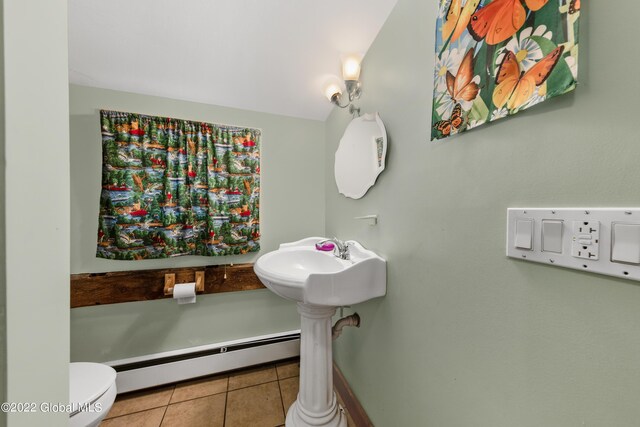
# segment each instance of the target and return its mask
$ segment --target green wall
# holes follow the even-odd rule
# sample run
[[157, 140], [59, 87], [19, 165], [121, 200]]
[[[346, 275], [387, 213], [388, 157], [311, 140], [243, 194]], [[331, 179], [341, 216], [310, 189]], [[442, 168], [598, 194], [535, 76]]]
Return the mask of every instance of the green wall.
[[[70, 90], [71, 162], [71, 273], [112, 271], [253, 262], [260, 254], [229, 257], [181, 257], [168, 260], [115, 261], [96, 258], [95, 253], [101, 174], [101, 140], [98, 112], [102, 108], [260, 128], [264, 134], [261, 156], [261, 253], [276, 249], [280, 243], [324, 233], [324, 132], [324, 122], [308, 120], [129, 93], [71, 85]], [[178, 306], [172, 299], [73, 309], [71, 313], [71, 358], [75, 361], [107, 361], [283, 331], [298, 329], [300, 321], [294, 305], [265, 290], [198, 296], [197, 304]]]
[[[6, 270], [6, 337], [7, 389], [5, 397], [8, 402], [63, 403], [68, 402], [69, 324], [69, 187], [69, 135], [67, 29], [67, 0], [28, 2], [21, 0], [3, 0], [3, 5], [4, 155], [4, 191], [3, 218], [6, 228], [2, 243], [7, 249], [3, 256]], [[33, 413], [10, 413], [7, 418], [9, 426], [68, 426], [68, 413]]]
[[[5, 102], [4, 91], [4, 43], [3, 0], [0, 0], [0, 402], [6, 402], [7, 371], [6, 356], [6, 263], [5, 255], [6, 253], [5, 214], [5, 111], [4, 106]], [[6, 426], [7, 417], [5, 413], [0, 413], [0, 427]]]
[[[636, 283], [505, 258], [506, 208], [517, 206], [638, 206], [640, 140], [633, 130], [638, 114], [634, 104], [640, 93], [634, 70], [640, 65], [633, 40], [628, 41], [629, 29], [635, 27], [640, 5], [630, 0], [620, 1], [620, 8], [603, 1], [584, 2], [581, 20], [580, 84], [575, 93], [551, 100], [526, 112], [439, 143], [429, 143], [435, 27], [438, 2], [419, 0], [400, 0], [368, 52], [363, 65], [363, 111], [378, 111], [387, 127], [390, 142], [386, 169], [365, 198], [355, 201], [339, 196], [333, 178], [333, 156], [350, 116], [343, 110], [334, 110], [326, 124], [326, 234], [359, 241], [388, 258], [388, 296], [354, 307], [362, 317], [361, 329], [349, 328], [336, 343], [336, 360], [376, 426], [491, 427], [568, 427], [597, 426], [636, 427], [640, 418], [640, 285]], [[378, 213], [379, 225], [372, 228], [352, 217]]]

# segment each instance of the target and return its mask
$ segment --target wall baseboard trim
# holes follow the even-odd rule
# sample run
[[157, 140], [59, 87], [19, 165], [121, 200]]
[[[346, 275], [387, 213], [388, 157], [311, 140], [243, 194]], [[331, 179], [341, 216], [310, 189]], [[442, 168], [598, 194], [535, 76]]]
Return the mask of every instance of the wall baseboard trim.
[[234, 370], [300, 356], [300, 331], [290, 331], [285, 333], [274, 334], [192, 348], [121, 360], [106, 363], [114, 368], [117, 372], [116, 386], [119, 393], [125, 393]]
[[351, 417], [356, 427], [374, 427], [366, 412], [353, 392], [341, 371], [334, 362], [333, 367], [333, 372], [334, 388], [339, 397], [342, 401], [345, 410]]

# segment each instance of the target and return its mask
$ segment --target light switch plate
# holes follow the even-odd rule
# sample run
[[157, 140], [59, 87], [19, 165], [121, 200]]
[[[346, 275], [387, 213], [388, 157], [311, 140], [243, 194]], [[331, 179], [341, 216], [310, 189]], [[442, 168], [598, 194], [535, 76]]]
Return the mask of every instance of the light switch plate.
[[[613, 223], [640, 224], [640, 208], [509, 208], [507, 217], [507, 256], [525, 261], [529, 261], [634, 280], [640, 280], [640, 264], [612, 261]], [[543, 221], [562, 221], [563, 229], [560, 247], [565, 249], [559, 253], [543, 250]], [[515, 230], [517, 221], [533, 220], [533, 237], [531, 250], [517, 248], [515, 244]], [[627, 254], [629, 250], [625, 248], [616, 250]]]

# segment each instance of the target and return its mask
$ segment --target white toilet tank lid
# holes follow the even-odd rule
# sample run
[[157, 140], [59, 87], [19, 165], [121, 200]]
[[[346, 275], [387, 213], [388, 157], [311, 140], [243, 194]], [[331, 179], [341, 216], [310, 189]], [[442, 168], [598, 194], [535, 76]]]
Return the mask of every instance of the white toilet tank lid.
[[70, 373], [70, 403], [74, 403], [80, 405], [94, 402], [101, 396], [115, 383], [116, 377], [116, 371], [112, 368], [104, 364], [83, 362], [70, 363], [69, 375]]

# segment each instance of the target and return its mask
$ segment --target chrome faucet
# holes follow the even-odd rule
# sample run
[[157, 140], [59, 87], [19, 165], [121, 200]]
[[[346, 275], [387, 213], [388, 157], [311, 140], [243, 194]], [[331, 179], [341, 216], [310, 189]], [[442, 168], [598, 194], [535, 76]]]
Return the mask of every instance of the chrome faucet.
[[349, 248], [351, 245], [351, 243], [342, 241], [335, 237], [330, 239], [325, 239], [317, 243], [317, 245], [322, 245], [329, 242], [333, 243], [335, 246], [333, 252], [335, 256], [341, 259], [346, 260], [350, 260], [350, 255]]

